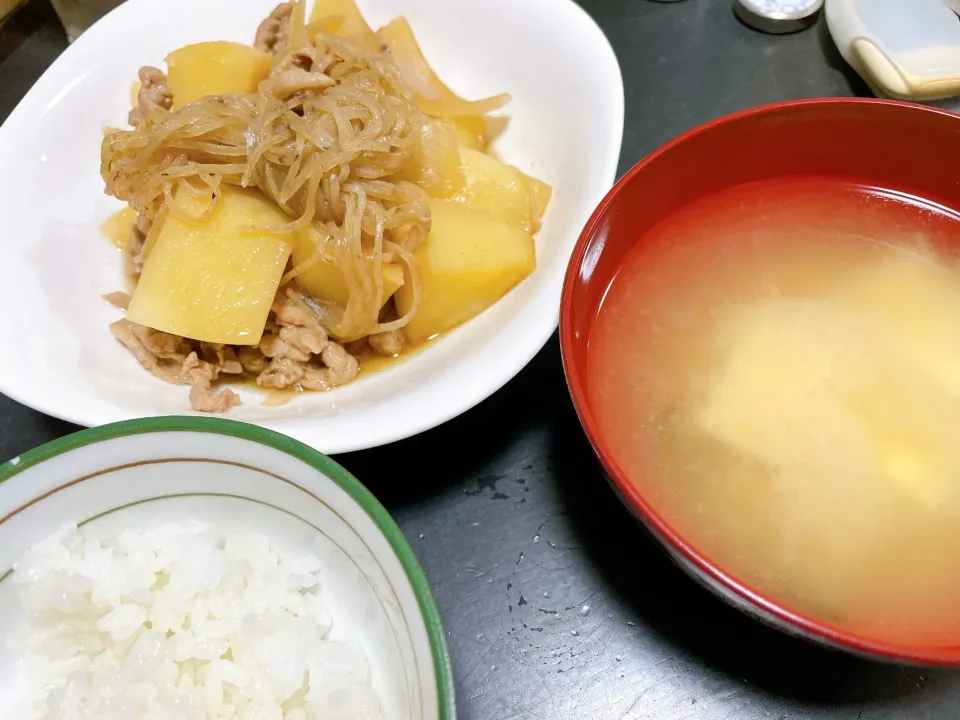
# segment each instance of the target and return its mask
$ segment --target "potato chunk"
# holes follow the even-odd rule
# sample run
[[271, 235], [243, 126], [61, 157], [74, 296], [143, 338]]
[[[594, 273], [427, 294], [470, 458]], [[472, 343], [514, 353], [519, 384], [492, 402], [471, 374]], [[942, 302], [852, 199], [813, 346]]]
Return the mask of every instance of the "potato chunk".
[[[283, 226], [289, 219], [258, 191], [223, 185], [212, 216], [204, 220], [182, 219], [171, 212], [162, 222], [127, 311], [127, 319], [154, 329], [197, 340], [225, 344], [254, 345], [258, 343], [292, 248], [291, 233], [273, 232], [262, 228]], [[199, 217], [210, 200], [180, 191], [175, 202], [180, 211]]]
[[484, 144], [483, 139], [470, 127], [457, 122], [454, 118], [454, 125], [460, 146], [474, 150], [480, 151], [484, 151]]
[[[302, 290], [313, 298], [331, 301], [345, 306], [349, 298], [349, 291], [345, 280], [339, 268], [331, 262], [321, 259], [298, 274], [295, 280]], [[384, 263], [381, 267], [381, 275], [383, 286], [382, 304], [386, 303], [404, 282], [404, 272], [401, 265], [394, 263]], [[307, 232], [297, 233], [293, 253], [294, 265], [308, 261], [315, 253], [318, 244], [314, 236]], [[374, 269], [371, 262], [369, 269], [372, 278]]]
[[528, 232], [535, 233], [539, 228], [544, 214], [552, 196], [551, 186], [536, 178], [525, 174], [514, 166], [508, 165], [489, 155], [466, 146], [460, 146], [460, 154], [463, 185], [450, 199], [478, 210], [484, 211], [520, 226]]
[[[404, 330], [410, 342], [420, 342], [462, 323], [487, 309], [534, 270], [536, 264], [533, 237], [519, 227], [494, 216], [451, 201], [431, 200], [432, 226], [428, 239], [416, 254], [421, 296], [419, 308]], [[397, 309], [402, 316], [413, 306], [413, 284], [409, 279], [395, 294]]]
[[253, 93], [269, 73], [272, 60], [270, 55], [250, 46], [235, 42], [213, 41], [184, 46], [170, 53], [166, 59], [168, 70], [167, 85], [173, 97], [173, 110], [205, 96], [232, 93]]
[[477, 210], [483, 211], [519, 226], [528, 232], [534, 231], [536, 224], [533, 220], [530, 188], [525, 175], [516, 168], [501, 162], [495, 158], [473, 149], [461, 147], [460, 154], [464, 179], [464, 187], [453, 195], [451, 199]]
[[121, 249], [125, 247], [130, 237], [133, 228], [136, 222], [137, 212], [128, 206], [112, 215], [102, 223], [99, 229], [101, 234], [112, 243]]
[[311, 23], [326, 19], [340, 18], [340, 23], [332, 34], [355, 42], [368, 52], [373, 53], [380, 52], [381, 47], [376, 35], [366, 22], [353, 0], [317, 0], [310, 16]]

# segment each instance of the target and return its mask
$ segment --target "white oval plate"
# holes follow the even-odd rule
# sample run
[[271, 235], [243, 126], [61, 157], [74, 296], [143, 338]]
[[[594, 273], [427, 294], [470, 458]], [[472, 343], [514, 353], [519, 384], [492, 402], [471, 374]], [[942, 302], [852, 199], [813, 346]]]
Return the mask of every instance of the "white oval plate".
[[[623, 128], [623, 84], [617, 60], [601, 29], [571, 0], [360, 0], [358, 4], [373, 28], [402, 13], [408, 18], [429, 61], [454, 90], [470, 98], [508, 92], [514, 97], [506, 110], [512, 121], [495, 148], [503, 159], [553, 185], [554, 195], [536, 239], [538, 269], [491, 309], [398, 364], [328, 393], [306, 393], [283, 407], [263, 407], [257, 390], [241, 389], [244, 404], [229, 413], [229, 418], [256, 423], [290, 435], [328, 454], [379, 446], [434, 427], [462, 413], [495, 392], [525, 366], [556, 330], [563, 274], [580, 229], [615, 179]], [[274, 0], [128, 0], [86, 32], [49, 68], [0, 129], [0, 164], [8, 177], [0, 197], [0, 325], [6, 334], [0, 360], [0, 392], [43, 412], [87, 427], [137, 417], [190, 413], [186, 388], [168, 385], [150, 375], [111, 335], [107, 326], [121, 315], [100, 297], [124, 287], [119, 252], [100, 236], [98, 226], [122, 205], [103, 193], [98, 150], [105, 126], [124, 126], [131, 86], [140, 65], [162, 65], [165, 55], [181, 45], [208, 40], [251, 41], [259, 22], [274, 7]]]

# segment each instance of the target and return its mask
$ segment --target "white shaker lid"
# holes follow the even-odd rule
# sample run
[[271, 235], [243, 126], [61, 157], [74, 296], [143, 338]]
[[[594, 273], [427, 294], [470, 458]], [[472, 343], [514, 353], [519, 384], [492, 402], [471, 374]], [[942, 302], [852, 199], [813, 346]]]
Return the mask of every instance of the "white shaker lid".
[[776, 34], [796, 32], [804, 29], [815, 23], [817, 14], [824, 4], [824, 0], [733, 0], [735, 13], [740, 20], [751, 27], [763, 32]]

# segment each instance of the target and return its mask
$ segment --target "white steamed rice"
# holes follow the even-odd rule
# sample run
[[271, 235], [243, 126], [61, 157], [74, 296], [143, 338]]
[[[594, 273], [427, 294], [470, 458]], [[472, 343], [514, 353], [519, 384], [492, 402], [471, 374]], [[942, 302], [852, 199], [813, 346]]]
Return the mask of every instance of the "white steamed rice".
[[371, 686], [367, 661], [360, 647], [328, 639], [331, 621], [315, 590], [321, 579], [321, 562], [309, 553], [284, 554], [260, 534], [222, 534], [199, 522], [128, 531], [104, 540], [88, 538], [74, 526], [65, 527], [31, 548], [15, 566], [13, 578], [31, 622], [25, 634], [13, 640], [22, 649], [31, 698], [17, 720], [310, 720], [379, 720], [381, 703]]

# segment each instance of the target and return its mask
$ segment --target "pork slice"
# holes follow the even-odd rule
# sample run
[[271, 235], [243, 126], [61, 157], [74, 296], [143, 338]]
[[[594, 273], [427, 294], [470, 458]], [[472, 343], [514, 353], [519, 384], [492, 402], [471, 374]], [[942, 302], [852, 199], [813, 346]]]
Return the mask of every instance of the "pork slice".
[[306, 369], [306, 363], [287, 358], [278, 358], [271, 361], [263, 372], [258, 375], [257, 384], [262, 387], [277, 389], [284, 389], [297, 385], [305, 375]]
[[323, 367], [310, 366], [306, 369], [303, 379], [299, 382], [304, 389], [316, 391], [324, 391], [347, 383], [354, 379], [359, 372], [359, 362], [341, 346], [330, 341], [319, 356], [323, 363]]
[[144, 343], [143, 339], [146, 335], [143, 327], [124, 319], [115, 322], [110, 325], [111, 332], [137, 359], [143, 367], [157, 377], [169, 383], [180, 385], [189, 385], [190, 381], [181, 371], [184, 357], [161, 357]]
[[404, 340], [402, 331], [395, 330], [370, 335], [367, 339], [370, 346], [374, 351], [381, 355], [392, 356], [398, 355], [403, 350]]
[[191, 352], [184, 361], [181, 368], [181, 373], [189, 379], [191, 387], [189, 395], [192, 408], [199, 412], [222, 413], [241, 403], [239, 396], [228, 388], [214, 390], [212, 386], [219, 373], [219, 369], [211, 363], [200, 360], [196, 352]]
[[167, 85], [167, 76], [160, 70], [151, 66], [143, 66], [138, 73], [140, 84], [137, 107], [130, 111], [128, 122], [135, 127], [139, 127], [149, 113], [156, 109], [169, 110], [172, 106], [173, 97]]

